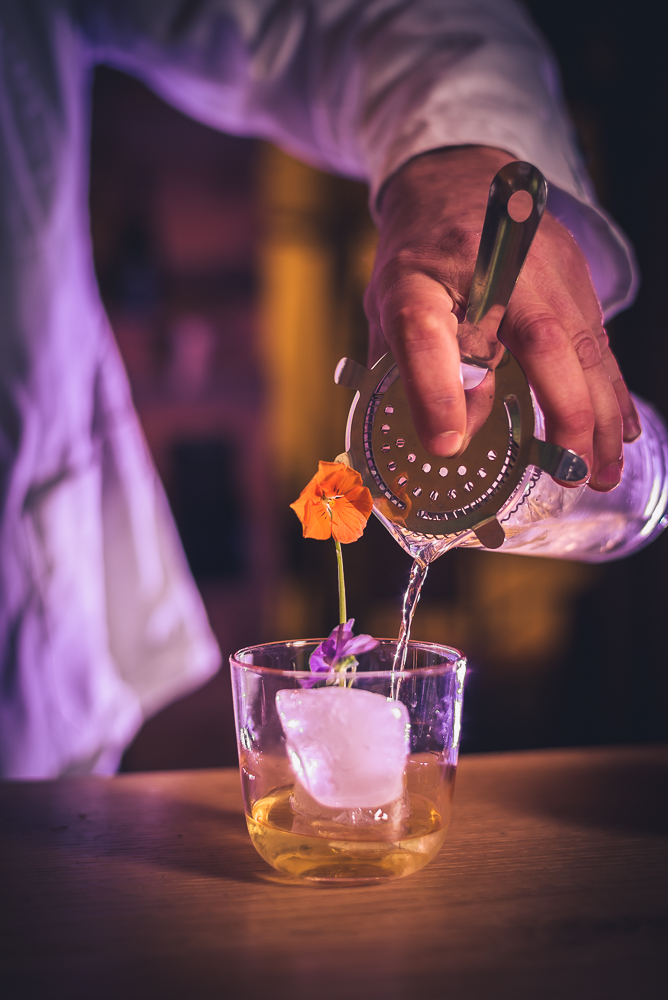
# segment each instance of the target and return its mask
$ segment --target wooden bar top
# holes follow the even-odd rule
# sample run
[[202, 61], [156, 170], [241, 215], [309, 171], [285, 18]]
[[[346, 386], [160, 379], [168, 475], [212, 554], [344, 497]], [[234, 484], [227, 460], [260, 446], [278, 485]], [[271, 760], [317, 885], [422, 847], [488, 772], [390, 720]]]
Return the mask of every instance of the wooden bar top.
[[151, 773], [0, 784], [0, 997], [4, 1000], [84, 1000], [189, 1000], [315, 998], [446, 998], [450, 1000], [652, 1000], [668, 996], [668, 746], [486, 754], [461, 758], [452, 826], [441, 855], [418, 875], [391, 883], [344, 888], [303, 886], [288, 882], [265, 865], [248, 840], [236, 770]]

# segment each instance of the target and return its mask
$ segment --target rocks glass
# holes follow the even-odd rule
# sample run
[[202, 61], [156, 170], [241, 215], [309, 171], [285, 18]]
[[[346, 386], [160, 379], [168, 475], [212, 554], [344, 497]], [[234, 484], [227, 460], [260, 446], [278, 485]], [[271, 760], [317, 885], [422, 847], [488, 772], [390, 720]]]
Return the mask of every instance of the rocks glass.
[[278, 871], [301, 879], [347, 883], [386, 880], [408, 875], [426, 865], [441, 848], [448, 829], [458, 753], [466, 660], [458, 650], [430, 643], [410, 642], [405, 670], [392, 670], [396, 641], [382, 640], [376, 649], [359, 655], [355, 673], [330, 677], [330, 684], [309, 670], [309, 658], [319, 639], [274, 643], [242, 649], [230, 658], [244, 803], [250, 838], [261, 856]]

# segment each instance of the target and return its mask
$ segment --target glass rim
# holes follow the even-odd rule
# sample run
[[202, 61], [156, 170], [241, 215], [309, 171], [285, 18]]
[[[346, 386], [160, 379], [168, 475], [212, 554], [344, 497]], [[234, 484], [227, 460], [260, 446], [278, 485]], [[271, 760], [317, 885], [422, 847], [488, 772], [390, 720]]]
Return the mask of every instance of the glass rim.
[[[393, 671], [391, 667], [381, 670], [361, 671], [357, 676], [366, 678], [391, 676], [404, 678], [413, 675], [424, 676], [458, 670], [462, 665], [467, 667], [467, 656], [455, 647], [439, 643], [410, 639], [408, 645], [409, 649], [423, 649], [428, 652], [435, 651], [446, 651], [453, 655], [451, 660], [440, 665], [411, 668]], [[318, 646], [324, 638], [309, 638], [296, 640], [281, 640], [268, 643], [261, 643], [240, 649], [229, 656], [230, 666], [278, 677], [313, 678], [315, 674], [310, 670], [286, 670], [242, 662], [237, 658], [246, 653], [261, 649], [269, 650], [287, 646], [299, 648], [311, 645]], [[396, 645], [398, 639], [378, 638], [380, 644]], [[318, 677], [324, 680], [327, 675], [323, 671]]]

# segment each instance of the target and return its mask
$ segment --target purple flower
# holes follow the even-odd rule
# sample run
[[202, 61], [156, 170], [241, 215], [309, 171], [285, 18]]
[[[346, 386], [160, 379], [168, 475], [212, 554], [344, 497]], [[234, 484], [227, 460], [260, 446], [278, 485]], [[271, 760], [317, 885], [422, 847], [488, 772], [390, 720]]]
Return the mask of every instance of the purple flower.
[[[347, 622], [336, 627], [330, 634], [313, 652], [310, 657], [309, 663], [311, 671], [316, 674], [331, 674], [338, 669], [345, 671], [350, 666], [356, 665], [356, 654], [367, 652], [379, 646], [379, 640], [365, 634], [354, 636], [353, 631], [354, 619], [350, 618]], [[310, 687], [323, 678], [319, 677], [309, 681], [302, 682], [303, 686]]]

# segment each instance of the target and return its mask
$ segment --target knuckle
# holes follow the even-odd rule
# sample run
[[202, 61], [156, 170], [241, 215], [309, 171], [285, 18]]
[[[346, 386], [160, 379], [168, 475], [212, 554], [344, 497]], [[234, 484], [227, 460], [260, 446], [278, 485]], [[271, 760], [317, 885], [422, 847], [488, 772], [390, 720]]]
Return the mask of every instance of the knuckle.
[[559, 350], [563, 343], [563, 330], [560, 323], [555, 317], [547, 315], [529, 316], [519, 324], [517, 331], [517, 338], [523, 350], [532, 356], [539, 357], [550, 355]]
[[597, 438], [601, 437], [613, 441], [617, 441], [621, 442], [622, 432], [622, 422], [621, 413], [612, 413], [596, 422], [595, 434]]
[[563, 433], [569, 437], [575, 438], [579, 437], [592, 435], [595, 427], [595, 416], [592, 408], [582, 408], [571, 411], [566, 411], [560, 415], [559, 423]]
[[426, 343], [442, 338], [443, 332], [443, 321], [441, 315], [427, 304], [412, 301], [393, 309], [391, 323], [385, 324], [388, 335], [394, 339], [398, 337], [404, 340], [417, 340]]
[[402, 278], [411, 273], [423, 269], [425, 262], [433, 260], [435, 253], [434, 247], [428, 247], [417, 244], [407, 244], [394, 252], [378, 269], [377, 276], [379, 283], [384, 289], [390, 287]]
[[415, 273], [423, 274], [450, 290], [452, 286], [466, 292], [471, 281], [481, 233], [465, 226], [452, 226], [439, 238], [422, 242], [418, 241], [408, 242], [397, 248], [379, 264], [377, 259], [374, 281], [381, 297], [386, 295], [404, 279]]
[[422, 392], [421, 405], [424, 410], [443, 417], [459, 404], [459, 399], [457, 393], [453, 392]]
[[597, 328], [595, 333], [596, 339], [602, 354], [608, 351], [611, 353], [610, 342], [606, 329], [602, 325]]
[[594, 335], [591, 330], [585, 330], [577, 334], [573, 340], [573, 344], [577, 358], [583, 370], [589, 369], [601, 364], [602, 359], [601, 350], [598, 340]]
[[415, 256], [409, 256], [404, 251], [387, 261], [375, 272], [373, 280], [366, 293], [373, 289], [374, 298], [381, 304], [401, 289], [402, 284], [414, 274], [421, 269]]

